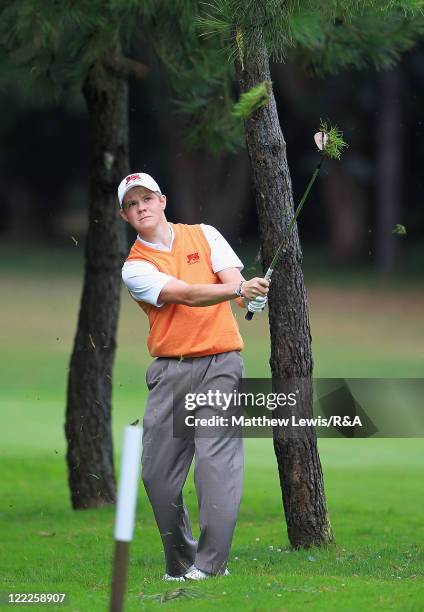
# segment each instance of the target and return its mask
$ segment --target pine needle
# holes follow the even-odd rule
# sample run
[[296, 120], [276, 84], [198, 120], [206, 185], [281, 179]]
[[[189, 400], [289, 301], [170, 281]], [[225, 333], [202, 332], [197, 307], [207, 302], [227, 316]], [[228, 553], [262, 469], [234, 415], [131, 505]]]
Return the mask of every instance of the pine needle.
[[325, 121], [321, 119], [319, 131], [324, 133], [328, 135], [328, 140], [325, 146], [324, 151], [327, 157], [339, 160], [344, 149], [348, 147], [347, 143], [344, 141], [342, 132], [338, 130], [337, 126], [333, 126]]
[[260, 108], [268, 105], [272, 89], [272, 83], [269, 81], [265, 81], [260, 83], [241, 95], [239, 100], [233, 107], [232, 115], [237, 118], [245, 119], [248, 117]]
[[396, 234], [401, 236], [406, 235], [407, 231], [405, 226], [400, 224], [396, 224], [394, 229], [392, 231], [393, 234]]

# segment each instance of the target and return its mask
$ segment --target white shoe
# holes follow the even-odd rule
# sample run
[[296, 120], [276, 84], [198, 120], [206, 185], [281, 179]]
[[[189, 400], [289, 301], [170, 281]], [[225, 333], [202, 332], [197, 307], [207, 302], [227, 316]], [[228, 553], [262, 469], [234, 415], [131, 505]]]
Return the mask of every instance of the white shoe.
[[[191, 580], [201, 580], [211, 578], [215, 576], [214, 574], [207, 573], [200, 570], [194, 566], [193, 565], [185, 575], [185, 578]], [[223, 575], [228, 577], [229, 573], [229, 572], [227, 568], [226, 569]]]
[[183, 576], [170, 576], [169, 574], [165, 574], [162, 579], [164, 581], [176, 581], [183, 582], [185, 581], [185, 577]]

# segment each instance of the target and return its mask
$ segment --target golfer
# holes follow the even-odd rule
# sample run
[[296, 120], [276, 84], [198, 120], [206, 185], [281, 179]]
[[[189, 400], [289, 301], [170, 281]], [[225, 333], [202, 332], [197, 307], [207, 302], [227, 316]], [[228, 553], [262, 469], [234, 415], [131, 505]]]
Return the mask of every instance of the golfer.
[[[118, 189], [121, 217], [137, 231], [137, 237], [122, 268], [123, 280], [132, 297], [148, 317], [150, 328], [147, 344], [151, 356], [155, 358], [147, 370], [146, 378], [149, 394], [143, 422], [142, 480], [151, 503], [163, 543], [166, 561], [165, 580], [196, 580], [228, 574], [227, 562], [241, 498], [243, 473], [243, 440], [224, 428], [217, 428], [213, 435], [199, 435], [198, 429], [193, 436], [178, 437], [173, 435], [174, 412], [191, 414], [203, 419], [217, 413], [217, 406], [199, 405], [192, 413], [186, 412], [185, 394], [205, 394], [210, 390], [231, 394], [245, 371], [240, 353], [244, 346], [229, 302], [233, 299], [253, 312], [261, 312], [266, 305], [269, 282], [262, 278], [244, 279], [241, 273], [243, 264], [220, 233], [212, 226], [176, 224], [167, 221], [165, 213], [167, 199], [152, 176], [144, 173], [134, 173], [124, 178]], [[193, 537], [187, 510], [183, 502], [182, 490], [194, 455], [195, 459], [195, 483], [199, 509], [200, 535], [198, 543]]]

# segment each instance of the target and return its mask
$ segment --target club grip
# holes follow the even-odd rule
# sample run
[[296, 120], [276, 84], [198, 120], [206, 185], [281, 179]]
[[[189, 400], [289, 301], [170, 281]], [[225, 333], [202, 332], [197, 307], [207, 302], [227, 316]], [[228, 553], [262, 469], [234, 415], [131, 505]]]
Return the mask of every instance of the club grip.
[[249, 321], [253, 319], [254, 313], [252, 312], [248, 311], [245, 316], [245, 320]]

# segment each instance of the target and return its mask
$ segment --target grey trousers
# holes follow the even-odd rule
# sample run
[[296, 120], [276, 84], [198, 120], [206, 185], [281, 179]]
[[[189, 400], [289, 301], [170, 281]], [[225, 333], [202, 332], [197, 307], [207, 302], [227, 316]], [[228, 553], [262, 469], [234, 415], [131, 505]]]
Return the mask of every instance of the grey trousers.
[[[191, 414], [198, 418], [208, 418], [215, 414], [224, 414], [213, 405], [199, 407], [188, 413], [185, 407], [185, 393], [206, 393], [210, 390], [217, 390], [229, 394], [236, 388], [239, 380], [244, 374], [243, 362], [238, 350], [210, 356], [184, 359], [156, 358], [147, 370], [146, 378], [149, 394], [143, 424], [142, 479], [153, 510], [163, 543], [166, 561], [166, 572], [173, 576], [182, 576], [192, 564], [202, 571], [218, 575], [225, 571], [241, 498], [243, 474], [243, 441], [241, 436], [234, 428], [216, 427], [195, 427], [194, 436], [174, 437], [174, 418]], [[194, 455], [195, 459], [194, 477], [199, 509], [200, 537], [198, 543], [193, 537], [188, 513], [183, 501], [182, 490]]]

